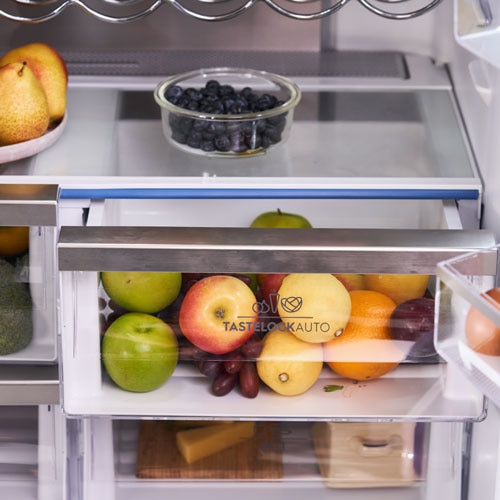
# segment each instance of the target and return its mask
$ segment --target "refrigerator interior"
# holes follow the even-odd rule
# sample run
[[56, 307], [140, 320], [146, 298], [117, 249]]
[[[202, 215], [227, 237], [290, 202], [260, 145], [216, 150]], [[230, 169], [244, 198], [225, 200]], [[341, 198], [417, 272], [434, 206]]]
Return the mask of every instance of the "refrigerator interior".
[[[126, 73], [156, 60], [142, 57], [152, 47], [182, 47], [197, 55], [205, 47], [225, 48], [226, 37], [236, 33], [235, 49], [268, 52], [271, 46], [303, 61], [322, 46], [351, 50], [401, 50], [429, 56], [439, 64], [446, 61], [466, 127], [458, 133], [466, 133], [474, 148], [474, 156], [460, 146], [453, 150], [459, 161], [444, 162], [445, 167], [452, 166], [451, 177], [469, 177], [477, 159], [481, 176], [482, 225], [500, 235], [498, 197], [498, 103], [499, 74], [495, 46], [497, 26], [496, 15], [487, 26], [478, 27], [477, 3], [457, 0], [454, 5], [447, 1], [425, 16], [401, 22], [381, 18], [353, 1], [325, 21], [293, 22], [269, 10], [268, 5], [257, 5], [247, 14], [226, 22], [204, 25], [166, 4], [142, 21], [125, 25], [101, 23], [72, 6], [53, 22], [27, 26], [0, 19], [0, 45], [7, 46], [40, 37], [60, 47], [70, 56], [73, 74], [98, 74], [105, 65]], [[319, 498], [363, 499], [384, 497], [409, 499], [460, 498], [462, 476], [462, 446], [472, 461], [470, 499], [483, 497], [486, 483], [491, 492], [496, 485], [497, 430], [498, 412], [490, 403], [486, 421], [474, 423], [473, 446], [469, 456], [463, 422], [425, 422], [428, 435], [425, 476], [412, 486], [389, 488], [332, 490], [325, 488], [315, 466], [305, 464], [306, 474], [273, 483], [252, 482], [248, 489], [235, 482], [140, 480], [135, 477], [136, 451], [139, 422], [131, 419], [139, 412], [164, 417], [164, 405], [151, 397], [150, 407], [139, 407], [130, 399], [102, 385], [96, 337], [99, 327], [97, 274], [62, 273], [63, 296], [81, 301], [81, 316], [75, 319], [72, 309], [63, 309], [74, 329], [63, 352], [71, 362], [62, 366], [69, 371], [63, 380], [64, 402], [70, 406], [76, 398], [76, 414], [97, 413], [101, 417], [127, 413], [130, 419], [89, 418], [71, 420], [73, 459], [84, 464], [84, 481], [78, 473], [70, 476], [71, 498], [128, 500], [139, 495], [151, 500], [164, 497], [165, 493], [199, 496], [201, 487], [225, 499], [237, 495], [302, 498], [313, 490]], [[70, 92], [74, 97], [71, 110], [80, 120], [69, 123], [61, 140], [37, 158], [0, 165], [0, 171], [10, 183], [26, 179], [39, 183], [50, 177], [75, 190], [63, 204], [72, 224], [81, 224], [82, 206], [88, 209], [86, 198], [103, 186], [108, 194], [117, 186], [115, 176], [123, 177], [121, 187], [134, 188], [137, 176], [164, 177], [165, 147], [157, 125], [142, 116], [137, 120], [122, 116], [119, 126], [114, 123], [123, 96], [113, 89], [84, 89], [93, 85], [87, 78], [72, 77]], [[423, 397], [445, 396], [445, 408], [434, 408], [428, 416], [417, 406], [413, 417], [407, 408], [381, 409], [378, 401], [385, 400], [386, 389], [368, 396], [372, 410], [367, 416], [365, 398], [358, 407], [339, 409], [352, 418], [375, 418], [382, 413], [425, 420], [481, 420], [484, 416], [482, 392], [474, 388], [451, 363], [419, 367], [404, 367], [386, 381], [390, 391], [395, 386], [405, 392], [405, 379], [411, 392], [421, 380], [430, 381], [429, 392], [422, 385]], [[459, 228], [461, 223], [453, 202], [427, 201], [299, 201], [320, 228], [336, 226], [436, 228]], [[245, 225], [255, 212], [248, 200], [237, 200], [238, 210], [224, 210], [222, 201], [193, 200], [161, 201], [152, 208], [148, 201], [109, 200], [91, 204], [88, 224], [164, 225], [167, 217], [169, 225], [205, 225], [200, 213], [225, 227]], [[258, 161], [247, 171], [242, 164], [227, 176], [239, 178], [228, 182], [225, 166], [211, 166], [201, 181], [238, 188], [247, 175], [287, 177], [292, 172], [291, 187], [304, 186], [306, 181], [292, 178], [297, 172], [307, 179], [310, 156], [304, 160], [298, 147], [292, 162], [280, 157], [272, 173]], [[400, 147], [398, 158], [403, 159], [408, 146], [420, 152], [427, 130], [411, 120], [406, 120], [404, 129], [397, 123], [381, 124], [377, 146], [387, 141], [386, 131], [398, 139], [387, 142]], [[341, 145], [360, 132], [373, 131], [372, 124], [354, 123], [351, 128], [342, 124], [338, 135]], [[36, 498], [36, 483], [27, 477], [14, 480], [15, 494], [26, 489], [27, 498]], [[395, 157], [390, 153], [381, 157], [382, 176], [399, 172], [404, 161], [396, 162], [393, 170], [383, 170]], [[426, 174], [436, 151], [431, 148], [417, 165]], [[180, 173], [200, 177], [197, 160], [187, 161], [188, 169]], [[369, 155], [361, 157], [363, 168], [354, 175], [372, 173]], [[95, 370], [88, 379], [78, 380], [90, 360]], [[199, 179], [177, 181], [179, 187], [199, 187]], [[259, 209], [276, 209], [276, 200], [259, 201]], [[157, 76], [138, 83], [150, 93]], [[323, 179], [319, 171], [307, 186], [317, 189]], [[279, 205], [295, 209], [298, 200], [279, 200]], [[379, 186], [371, 179], [359, 178], [355, 185]], [[11, 487], [10, 465], [6, 465], [6, 478], [0, 486]], [[138, 51], [134, 63], [130, 64], [129, 53], [131, 42]], [[281, 425], [302, 428], [313, 424], [288, 421]], [[25, 14], [34, 7], [13, 5], [16, 13]], [[85, 314], [91, 337], [79, 330]], [[174, 163], [187, 160], [181, 154], [168, 152]], [[248, 404], [237, 417], [255, 414]], [[111, 154], [115, 147], [127, 152], [118, 159]], [[40, 231], [32, 231], [33, 245], [39, 245]], [[48, 229], [48, 248], [55, 244], [52, 229]], [[72, 388], [83, 388], [81, 405]], [[258, 180], [259, 187], [273, 185], [274, 180]], [[148, 163], [144, 163], [143, 143], [148, 145]], [[48, 288], [35, 285], [37, 298]], [[61, 475], [50, 472], [50, 481], [57, 475], [57, 485], [62, 484]], [[465, 183], [465, 189], [476, 189], [478, 182]], [[95, 157], [89, 159], [89, 142], [93, 144]], [[341, 186], [351, 188], [350, 180], [340, 179]], [[359, 151], [346, 149], [347, 160]], [[154, 181], [143, 181], [147, 188], [157, 187]], [[34, 462], [30, 441], [29, 468]], [[422, 183], [436, 187], [435, 178]], [[102, 112], [97, 121], [90, 110]], [[495, 15], [498, 2], [489, 4]], [[128, 88], [131, 80], [117, 84]], [[164, 205], [167, 216], [156, 209]], [[296, 464], [286, 464], [287, 474]], [[342, 213], [342, 221], [330, 217]], [[200, 33], [200, 37], [192, 37], [193, 29]], [[310, 447], [302, 456], [311, 457]], [[320, 403], [326, 396], [319, 391]], [[54, 296], [39, 299], [55, 301]], [[294, 136], [292, 145], [301, 143]]]

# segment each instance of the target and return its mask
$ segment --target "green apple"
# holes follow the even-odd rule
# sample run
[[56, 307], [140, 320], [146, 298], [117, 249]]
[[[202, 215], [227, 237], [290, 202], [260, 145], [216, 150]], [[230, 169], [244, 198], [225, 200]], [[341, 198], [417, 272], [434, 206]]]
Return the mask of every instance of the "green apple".
[[104, 289], [110, 298], [118, 305], [128, 311], [135, 312], [141, 312], [153, 314], [158, 312], [174, 302], [180, 293], [182, 282], [182, 274], [175, 272], [157, 272], [107, 271], [101, 273], [101, 279]]
[[121, 316], [110, 325], [104, 335], [101, 349], [103, 363], [106, 371], [112, 380], [122, 389], [133, 392], [149, 392], [162, 386], [171, 376], [177, 365], [179, 352], [177, 337], [170, 326], [155, 316], [143, 313], [131, 312]]
[[179, 325], [182, 332], [188, 340], [200, 349], [213, 354], [226, 354], [238, 348], [250, 338], [254, 332], [258, 316], [256, 296], [248, 285], [240, 279], [229, 275], [211, 275], [200, 280], [193, 284], [186, 293], [180, 307], [179, 316]]
[[249, 226], [253, 228], [312, 228], [311, 223], [302, 215], [283, 212], [279, 209], [275, 211], [265, 212], [257, 216]]

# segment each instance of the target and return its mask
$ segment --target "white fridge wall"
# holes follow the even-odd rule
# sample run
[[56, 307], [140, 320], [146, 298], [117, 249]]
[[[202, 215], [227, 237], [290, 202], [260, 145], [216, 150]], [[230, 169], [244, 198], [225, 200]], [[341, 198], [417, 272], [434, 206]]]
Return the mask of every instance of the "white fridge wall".
[[483, 182], [483, 208], [482, 227], [495, 231], [497, 241], [500, 241], [500, 171], [498, 167], [500, 159], [500, 144], [498, 140], [498, 131], [500, 127], [500, 70], [488, 63], [479, 59], [464, 49], [456, 46], [450, 68], [456, 91], [470, 139], [474, 150]]

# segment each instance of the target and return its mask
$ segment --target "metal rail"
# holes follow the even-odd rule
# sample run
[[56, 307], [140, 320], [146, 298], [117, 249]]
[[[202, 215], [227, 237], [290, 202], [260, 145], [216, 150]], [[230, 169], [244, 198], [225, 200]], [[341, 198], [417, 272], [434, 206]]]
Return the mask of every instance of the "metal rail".
[[[0, 8], [0, 16], [18, 23], [31, 24], [41, 23], [52, 19], [58, 16], [68, 8], [73, 6], [79, 8], [88, 14], [104, 22], [113, 23], [126, 23], [139, 20], [151, 14], [166, 4], [170, 4], [185, 14], [204, 21], [221, 21], [233, 18], [243, 13], [259, 1], [263, 2], [277, 12], [290, 18], [301, 20], [316, 20], [331, 15], [347, 4], [350, 0], [331, 0], [327, 6], [320, 0], [196, 0], [192, 3], [197, 7], [193, 8], [187, 5], [188, 1], [183, 0], [11, 0], [11, 5], [24, 6], [22, 14], [12, 12], [18, 10], [15, 6], [8, 10], [4, 7]], [[443, 0], [357, 0], [366, 8], [373, 13], [382, 17], [395, 20], [402, 20], [414, 18], [426, 13], [438, 5]], [[207, 4], [215, 4], [220, 7], [219, 12], [210, 14], [204, 11]], [[319, 9], [304, 9], [304, 5], [319, 4]], [[403, 11], [401, 5], [414, 7]], [[126, 12], [118, 12], [126, 6]], [[26, 14], [27, 10], [31, 10], [30, 14]], [[416, 2], [420, 5], [415, 8]]]

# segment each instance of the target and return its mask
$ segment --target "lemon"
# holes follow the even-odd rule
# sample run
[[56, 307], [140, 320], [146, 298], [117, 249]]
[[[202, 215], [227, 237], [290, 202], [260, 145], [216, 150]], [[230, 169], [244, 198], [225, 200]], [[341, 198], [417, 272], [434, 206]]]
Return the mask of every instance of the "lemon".
[[351, 301], [349, 293], [346, 288], [339, 279], [330, 274], [289, 274], [283, 280], [279, 289], [278, 312], [282, 321], [286, 323], [288, 329], [299, 339], [313, 343], [323, 343], [341, 334], [349, 319], [351, 308]]
[[423, 297], [427, 289], [429, 282], [429, 276], [416, 274], [365, 274], [365, 284], [367, 289], [377, 291], [386, 295], [399, 304], [411, 299]]
[[280, 395], [291, 396], [302, 394], [312, 387], [319, 377], [323, 367], [323, 351], [322, 344], [302, 341], [289, 331], [283, 323], [279, 323], [263, 337], [262, 351], [256, 363], [259, 377], [267, 386]]

